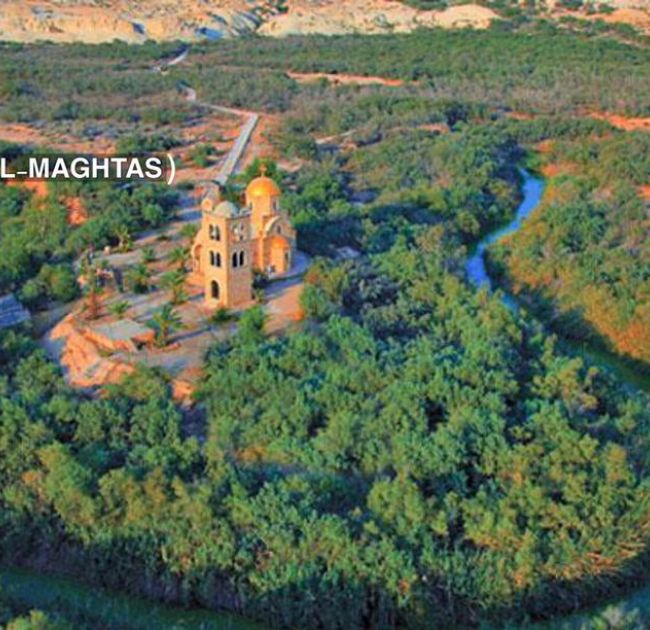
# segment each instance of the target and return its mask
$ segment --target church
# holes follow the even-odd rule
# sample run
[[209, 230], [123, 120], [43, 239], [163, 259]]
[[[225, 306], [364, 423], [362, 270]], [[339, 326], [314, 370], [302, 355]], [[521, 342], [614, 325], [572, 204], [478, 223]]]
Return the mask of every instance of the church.
[[212, 185], [201, 202], [201, 225], [193, 244], [191, 252], [194, 278], [203, 284], [205, 304], [210, 309], [222, 307], [230, 309], [243, 309], [253, 304], [253, 271], [257, 270], [265, 273], [270, 277], [283, 275], [292, 269], [296, 248], [296, 234], [286, 213], [282, 211], [280, 204], [281, 191], [277, 184], [263, 173], [248, 184], [245, 194], [245, 207], [240, 207], [222, 198], [219, 186]]

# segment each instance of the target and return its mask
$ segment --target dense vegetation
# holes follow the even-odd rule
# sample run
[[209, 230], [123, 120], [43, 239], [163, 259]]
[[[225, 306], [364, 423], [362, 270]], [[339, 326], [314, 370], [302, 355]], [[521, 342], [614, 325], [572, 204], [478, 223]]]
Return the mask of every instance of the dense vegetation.
[[[503, 32], [498, 27], [482, 32], [462, 31], [424, 30], [409, 35], [320, 37], [296, 37], [280, 40], [269, 39], [237, 40], [216, 46], [204, 45], [203, 65], [232, 65], [240, 68], [253, 66], [262, 69], [361, 74], [395, 78], [418, 83], [431, 98], [454, 99], [517, 110], [551, 113], [573, 111], [578, 107], [586, 106], [598, 109], [647, 114], [650, 100], [650, 53], [647, 47], [630, 47], [609, 39], [582, 37], [544, 24], [528, 32]], [[208, 85], [203, 93], [217, 96]], [[221, 99], [230, 99], [228, 91], [219, 94]]]
[[[154, 62], [162, 56], [170, 56], [179, 47], [170, 44], [129, 47], [123, 44], [116, 44], [95, 46], [42, 44], [35, 46], [0, 43], [0, 119], [11, 122], [53, 122], [63, 124], [78, 123], [83, 131], [85, 121], [99, 120], [116, 123], [178, 123], [196, 111], [196, 106], [179, 102], [176, 82], [170, 78], [151, 71]], [[94, 129], [88, 126], [85, 132], [92, 136]]]
[[[647, 101], [648, 50], [555, 32], [524, 34], [493, 30], [485, 34], [424, 32], [408, 36], [232, 42], [204, 46], [187, 66], [171, 69], [159, 86], [186, 80], [214, 102], [291, 112], [275, 138], [278, 147], [307, 161], [297, 173], [285, 177], [285, 205], [299, 230], [300, 246], [316, 256], [302, 300], [307, 320], [302, 330], [275, 339], [264, 336], [262, 310], [253, 308], [240, 319], [237, 334], [211, 348], [198, 398], [205, 415], [205, 441], [191, 435], [163, 374], [142, 369], [100, 398], [86, 399], [70, 389], [33, 341], [18, 331], [0, 333], [0, 558], [7, 563], [38, 566], [155, 598], [236, 611], [269, 625], [301, 627], [459, 626], [543, 618], [579, 607], [644, 574], [649, 534], [650, 402], [605, 372], [559, 350], [555, 340], [535, 319], [509, 311], [496, 295], [471, 290], [465, 279], [466, 254], [479, 236], [513, 214], [519, 196], [516, 164], [540, 141], [555, 137], [554, 152], [581, 167], [572, 175], [551, 182], [549, 240], [570, 249], [576, 283], [604, 268], [594, 284], [612, 286], [631, 311], [644, 305], [646, 280], [628, 250], [643, 251], [637, 186], [643, 183], [647, 138], [614, 131], [608, 124], [563, 114], [522, 121], [502, 118], [502, 109], [573, 113], [574, 107], [621, 108], [644, 114]], [[99, 187], [78, 191], [92, 218], [82, 227], [69, 229], [53, 197], [48, 239], [35, 245], [24, 236], [36, 228], [34, 200], [16, 188], [0, 188], [0, 269], [27, 248], [23, 264], [0, 285], [22, 292], [50, 265], [66, 260], [86, 246], [120, 238], [123, 225], [155, 225], [165, 214], [145, 212], [150, 202], [166, 210], [154, 189], [128, 191]], [[323, 82], [303, 87], [283, 75], [287, 69], [386, 74], [420, 82], [405, 88], [334, 88]], [[154, 60], [153, 49], [96, 48], [85, 63], [136, 74]], [[17, 64], [52, 49], [8, 47]], [[336, 249], [347, 244], [362, 254], [353, 261], [338, 261]], [[71, 64], [86, 48], [64, 48]], [[610, 198], [601, 190], [607, 177], [616, 179]], [[534, 266], [537, 245], [519, 255]], [[237, 65], [258, 65], [247, 75]]]
[[[282, 152], [307, 158], [335, 149], [333, 156], [303, 170], [299, 178], [300, 194], [286, 201], [301, 231], [302, 246], [315, 253], [327, 253], [327, 242], [373, 251], [373, 240], [387, 238], [387, 223], [395, 224], [405, 213], [418, 222], [438, 222], [443, 216], [467, 244], [511, 214], [514, 203], [514, 163], [525, 154], [552, 147], [552, 151], [530, 165], [551, 175], [545, 203], [523, 231], [514, 235], [494, 253], [494, 269], [508, 265], [514, 290], [535, 293], [535, 303], [565, 334], [578, 339], [598, 339], [613, 351], [648, 363], [649, 329], [647, 200], [648, 134], [644, 132], [620, 132], [604, 121], [564, 116], [538, 117], [526, 121], [495, 117], [486, 108], [455, 101], [435, 101], [429, 108], [423, 95], [347, 91], [322, 98], [311, 110], [306, 105], [293, 111], [276, 137]], [[381, 218], [371, 240], [360, 238], [359, 225], [375, 217]], [[309, 197], [326, 190], [321, 208]], [[345, 202], [348, 198], [365, 200], [362, 208]], [[311, 176], [328, 168], [329, 179]]]
[[550, 177], [545, 203], [518, 234], [495, 249], [494, 259], [516, 290], [534, 294], [537, 305], [545, 308], [547, 314], [559, 316], [561, 329], [571, 336], [584, 339], [594, 335], [608, 343], [617, 351], [650, 364], [650, 236], [647, 218], [647, 203], [640, 193], [641, 186], [647, 184], [650, 171], [650, 134], [637, 132], [623, 135], [555, 142], [542, 157]]
[[212, 351], [202, 395], [209, 409], [209, 437], [204, 449], [182, 433], [182, 417], [170, 402], [167, 387], [152, 374], [142, 373], [100, 400], [82, 401], [64, 385], [58, 373], [26, 340], [9, 333], [2, 334], [2, 465], [3, 509], [0, 523], [5, 560], [24, 561], [47, 554], [49, 562], [122, 587], [240, 610], [272, 622], [299, 626], [415, 623], [419, 620], [470, 623], [480, 615], [497, 618], [505, 610], [538, 613], [574, 606], [587, 586], [613, 570], [625, 574], [643, 551], [648, 510], [645, 479], [648, 463], [647, 399], [620, 391], [613, 381], [577, 360], [561, 356], [537, 327], [518, 320], [495, 298], [471, 292], [457, 275], [463, 260], [462, 249], [440, 226], [420, 229], [367, 260], [342, 269], [323, 264], [312, 271], [305, 304], [309, 314], [322, 322], [316, 329], [278, 340], [266, 340], [253, 311], [242, 323], [238, 337]]
[[[126, 234], [132, 235], [146, 227], [159, 227], [170, 217], [176, 205], [177, 194], [161, 185], [142, 184], [126, 187], [107, 182], [60, 182], [48, 184], [47, 196], [40, 196], [20, 186], [0, 185], [0, 294], [19, 289], [21, 298], [32, 307], [42, 305], [50, 299], [66, 302], [77, 295], [77, 282], [72, 267], [73, 258], [89, 248], [100, 248], [108, 244], [115, 244]], [[0, 157], [9, 158], [9, 169], [18, 169], [17, 164], [29, 155], [15, 145], [0, 146]], [[75, 198], [88, 217], [83, 225], [75, 229], [69, 224], [69, 208], [65, 202]]]
[[[323, 160], [303, 169], [296, 179], [297, 192], [288, 195], [285, 204], [299, 230], [300, 247], [313, 254], [333, 254], [333, 247], [347, 245], [369, 252], [378, 251], [395, 241], [400, 233], [412, 234], [414, 225], [431, 225], [446, 221], [447, 228], [469, 243], [488, 228], [502, 221], [512, 213], [518, 196], [513, 158], [518, 154], [518, 148], [512, 137], [485, 127], [469, 127], [459, 133], [440, 135], [436, 132], [414, 129], [392, 134], [388, 129], [384, 130], [380, 139], [345, 156]], [[349, 202], [357, 196], [374, 200], [362, 206]]]
[[0, 118], [6, 121], [47, 122], [76, 127], [92, 136], [100, 120], [103, 126], [177, 123], [191, 119], [201, 107], [178, 99], [181, 84], [193, 85], [204, 100], [221, 104], [270, 111], [286, 111], [299, 105], [303, 96], [312, 101], [324, 91], [322, 86], [300, 85], [286, 76], [286, 70], [377, 75], [405, 80], [405, 90], [419, 90], [430, 99], [455, 99], [496, 108], [552, 113], [573, 111], [579, 106], [641, 114], [648, 113], [650, 55], [646, 46], [628, 46], [595, 33], [578, 35], [569, 28], [536, 22], [511, 32], [499, 25], [485, 32], [424, 30], [409, 35], [318, 37], [292, 37], [287, 39], [251, 38], [196, 45], [189, 60], [165, 73], [152, 72], [152, 66], [162, 58], [171, 58], [181, 47], [172, 44], [131, 47], [121, 44], [95, 46], [42, 44], [30, 46], [0, 43]]

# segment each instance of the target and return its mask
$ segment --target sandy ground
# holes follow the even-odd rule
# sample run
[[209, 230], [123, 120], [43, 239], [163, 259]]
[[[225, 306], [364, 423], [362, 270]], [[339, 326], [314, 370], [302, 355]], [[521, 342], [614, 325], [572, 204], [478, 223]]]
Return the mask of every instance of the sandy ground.
[[543, 165], [540, 170], [544, 177], [549, 178], [562, 174], [575, 174], [579, 172], [577, 166], [570, 162], [559, 162], [557, 163], [552, 163]]
[[101, 4], [90, 0], [72, 3], [54, 0], [3, 0], [0, 4], [0, 34], [4, 39], [26, 42], [42, 40], [95, 43], [111, 41], [117, 39], [131, 43], [141, 43], [149, 39], [159, 40], [192, 39], [200, 37], [200, 29], [210, 29], [222, 36], [230, 36], [255, 30], [260, 22], [253, 12], [258, 4], [262, 8], [270, 3], [258, 2], [249, 3], [244, 0], [189, 0], [182, 3], [168, 0], [110, 0]]
[[570, 12], [572, 16], [595, 21], [600, 20], [610, 24], [626, 24], [635, 27], [647, 34], [650, 34], [650, 12], [647, 8], [628, 8], [617, 9], [610, 13], [598, 13], [591, 15], [585, 15], [581, 13]]
[[334, 35], [360, 33], [409, 32], [417, 28], [439, 26], [445, 28], [487, 28], [493, 20], [498, 19], [497, 13], [488, 8], [473, 4], [450, 7], [442, 11], [421, 11], [408, 6], [400, 2], [371, 0], [355, 0], [351, 2], [299, 2], [289, 3], [289, 11], [285, 14], [281, 14], [263, 24], [259, 30], [260, 34], [277, 37], [301, 34], [319, 34]]
[[404, 81], [397, 79], [393, 79], [377, 76], [369, 76], [345, 74], [335, 74], [319, 72], [310, 73], [292, 72], [288, 72], [287, 76], [301, 83], [306, 83], [318, 81], [323, 79], [335, 85], [379, 85], [391, 87], [398, 87], [403, 85]]
[[[587, 110], [579, 113], [581, 116], [590, 117], [597, 120], [601, 120], [609, 122], [612, 126], [625, 131], [650, 131], [650, 117], [633, 117], [612, 113]], [[532, 120], [536, 118], [536, 115], [518, 112], [509, 112], [505, 115], [509, 118], [517, 120]], [[543, 143], [539, 143], [538, 147], [543, 151], [548, 146]]]
[[248, 166], [257, 158], [275, 160], [281, 168], [286, 168], [287, 164], [277, 152], [271, 143], [270, 138], [279, 128], [282, 122], [281, 117], [277, 115], [265, 114], [259, 114], [259, 121], [252, 135], [251, 140], [238, 166], [238, 172], [244, 169]]
[[300, 305], [300, 299], [304, 286], [302, 278], [293, 279], [277, 282], [272, 284], [267, 292], [267, 299], [266, 310], [268, 318], [266, 325], [266, 331], [270, 334], [278, 334], [290, 329], [304, 318], [304, 313]]
[[[459, 4], [443, 10], [419, 10], [394, 0], [286, 0], [220, 0], [106, 0], [99, 2], [92, 0], [0, 0], [0, 39], [24, 42], [42, 41], [98, 43], [117, 39], [133, 43], [141, 43], [149, 39], [160, 41], [178, 40], [217, 39], [254, 33], [281, 38], [293, 34], [326, 34], [408, 32], [420, 27], [464, 28], [486, 28], [499, 16], [492, 9], [476, 4]], [[650, 33], [649, 0], [610, 0], [609, 5], [616, 9], [611, 13], [589, 15], [586, 11], [569, 11], [556, 5], [555, 0], [548, 0], [548, 16], [555, 18], [570, 15], [583, 19], [601, 19], [607, 22], [631, 24]]]

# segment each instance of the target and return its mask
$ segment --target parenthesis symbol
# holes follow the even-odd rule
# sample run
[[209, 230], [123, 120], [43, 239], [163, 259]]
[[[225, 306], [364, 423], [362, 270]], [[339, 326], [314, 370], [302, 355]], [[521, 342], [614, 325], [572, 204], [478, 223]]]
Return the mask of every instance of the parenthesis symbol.
[[175, 177], [176, 171], [175, 161], [170, 153], [167, 153], [167, 157], [170, 164], [170, 176], [167, 183], [170, 187], [172, 185]]

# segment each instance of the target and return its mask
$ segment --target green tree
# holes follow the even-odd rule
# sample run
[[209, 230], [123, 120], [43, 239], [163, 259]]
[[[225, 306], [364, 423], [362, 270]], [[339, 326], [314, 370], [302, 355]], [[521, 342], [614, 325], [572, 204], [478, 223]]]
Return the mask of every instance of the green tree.
[[169, 259], [170, 264], [178, 266], [179, 271], [183, 273], [186, 269], [186, 266], [189, 259], [190, 253], [189, 248], [185, 247], [178, 246], [178, 247], [173, 248], [169, 254], [168, 261]]
[[177, 330], [183, 327], [182, 321], [179, 315], [173, 309], [172, 304], [167, 304], [159, 310], [153, 316], [149, 326], [155, 330], [156, 334], [156, 345], [159, 347], [165, 347], [169, 344], [170, 336]]
[[185, 274], [181, 269], [176, 271], [171, 271], [164, 274], [161, 279], [161, 286], [165, 289], [171, 292], [171, 300], [172, 304], [177, 305], [187, 301], [187, 293], [185, 289]]
[[119, 319], [122, 319], [130, 307], [130, 303], [125, 300], [121, 300], [110, 305], [109, 310], [113, 315]]
[[262, 306], [258, 305], [245, 311], [239, 319], [237, 329], [237, 337], [242, 344], [255, 344], [261, 342], [265, 337], [264, 328], [267, 317]]
[[198, 226], [192, 223], [185, 223], [180, 229], [179, 233], [182, 239], [186, 241], [188, 250], [198, 231]]
[[151, 287], [151, 272], [144, 263], [138, 263], [127, 270], [125, 274], [125, 281], [130, 290], [138, 294], [147, 293]]

